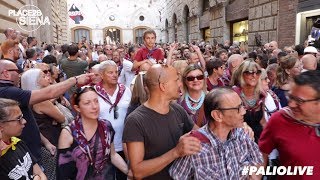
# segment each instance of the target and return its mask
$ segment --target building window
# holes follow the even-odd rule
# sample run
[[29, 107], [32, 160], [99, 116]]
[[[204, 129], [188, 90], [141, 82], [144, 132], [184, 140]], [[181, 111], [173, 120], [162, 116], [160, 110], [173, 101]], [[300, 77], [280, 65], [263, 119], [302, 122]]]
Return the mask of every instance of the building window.
[[143, 34], [146, 29], [147, 28], [138, 28], [140, 29], [136, 29], [135, 32], [135, 42], [138, 44], [142, 44], [143, 42]]
[[204, 42], [209, 42], [211, 37], [211, 32], [209, 26], [208, 28], [204, 28], [203, 31], [203, 39], [206, 41]]
[[87, 37], [85, 38], [89, 41], [91, 40], [90, 37], [90, 30], [86, 29], [79, 28], [79, 29], [74, 30], [74, 42], [78, 43], [79, 42], [81, 41], [83, 37]]
[[243, 20], [245, 21], [236, 22], [232, 24], [232, 41], [245, 42], [249, 41], [248, 40], [248, 20]]
[[203, 8], [202, 6], [203, 10], [204, 11], [205, 11], [209, 10], [210, 6], [209, 0], [203, 0]]
[[120, 43], [121, 39], [121, 30], [116, 28], [106, 28], [104, 34], [106, 43], [109, 44], [113, 44]]
[[145, 17], [144, 19], [144, 16], [140, 16], [139, 19], [140, 21], [144, 21]]

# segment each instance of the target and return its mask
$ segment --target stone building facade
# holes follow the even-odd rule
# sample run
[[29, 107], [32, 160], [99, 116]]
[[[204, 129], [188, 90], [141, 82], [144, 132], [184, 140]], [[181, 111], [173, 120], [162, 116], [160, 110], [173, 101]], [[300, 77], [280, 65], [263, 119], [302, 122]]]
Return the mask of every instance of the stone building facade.
[[[109, 43], [107, 44], [120, 43], [142, 43], [142, 32], [148, 28], [151, 28], [155, 30], [157, 34], [160, 34], [161, 24], [162, 24], [161, 13], [163, 8], [165, 7], [164, 0], [107, 0], [94, 0], [90, 1], [68, 0], [68, 5], [69, 15], [74, 14], [81, 16], [78, 22], [68, 17], [67, 17], [70, 30], [68, 35], [71, 42], [79, 42], [84, 36], [88, 40], [96, 44]], [[157, 38], [157, 42], [161, 42], [161, 38]]]
[[[36, 0], [0, 0], [0, 42], [4, 41], [5, 37], [3, 31], [7, 28], [13, 28], [21, 32], [23, 36], [33, 36], [37, 38], [39, 42], [56, 43], [61, 44], [67, 42], [67, 30], [68, 28], [66, 20], [67, 12], [67, 4], [66, 0], [52, 0], [48, 1]], [[50, 25], [47, 24], [39, 27], [37, 30], [30, 32], [24, 30], [30, 30], [34, 27], [27, 27], [21, 28], [17, 25], [16, 18], [8, 14], [9, 10], [13, 10], [17, 11], [21, 8], [27, 5], [33, 5], [40, 9], [43, 15], [49, 17]]]
[[222, 44], [225, 40], [236, 41], [244, 41], [251, 49], [260, 45], [274, 40], [279, 42], [279, 47], [303, 43], [310, 31], [308, 28], [312, 22], [310, 18], [314, 21], [320, 14], [320, 1], [316, 0], [189, 0], [185, 1], [181, 0], [166, 0], [166, 8], [163, 9], [163, 15], [162, 19], [165, 19], [164, 27], [162, 31], [162, 38], [167, 42], [179, 41], [180, 42], [188, 42], [197, 41], [203, 39], [212, 43], [217, 42]]

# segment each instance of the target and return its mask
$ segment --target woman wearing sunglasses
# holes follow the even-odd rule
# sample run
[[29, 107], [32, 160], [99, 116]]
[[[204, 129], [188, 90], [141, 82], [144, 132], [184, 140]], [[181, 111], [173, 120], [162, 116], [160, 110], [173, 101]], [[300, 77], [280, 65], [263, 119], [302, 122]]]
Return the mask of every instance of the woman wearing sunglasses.
[[26, 121], [23, 117], [22, 113], [19, 107], [19, 103], [16, 101], [8, 99], [0, 98], [0, 179], [47, 179], [45, 175], [39, 166], [35, 161], [30, 151], [24, 142], [17, 138], [16, 137], [21, 135], [23, 129], [26, 123]]
[[99, 107], [98, 95], [93, 87], [88, 86], [84, 86], [73, 95], [73, 106], [78, 114], [75, 120], [69, 125], [62, 130], [59, 138], [58, 151], [57, 179], [75, 179], [79, 180], [88, 179], [93, 179], [97, 180], [108, 179], [112, 180], [116, 178], [112, 164], [119, 168], [123, 173], [128, 174], [128, 167], [122, 158], [115, 151], [113, 142], [115, 133], [110, 122], [103, 119], [99, 119], [100, 105]]
[[265, 124], [265, 120], [263, 114], [263, 109], [264, 105], [265, 95], [261, 90], [260, 82], [261, 69], [259, 65], [252, 59], [247, 59], [249, 60], [244, 61], [232, 75], [231, 84], [234, 90], [238, 93], [242, 100], [244, 105], [247, 112], [244, 117], [244, 121], [252, 128], [254, 132], [255, 140], [257, 142], [263, 129], [263, 125]]
[[187, 66], [183, 73], [182, 77], [183, 89], [183, 93], [182, 97], [178, 100], [178, 102], [187, 112], [192, 118], [195, 123], [200, 127], [201, 127], [207, 123], [206, 119], [205, 119], [203, 107], [203, 103], [206, 93], [206, 86], [204, 73], [202, 69], [199, 65], [195, 64], [192, 64]]

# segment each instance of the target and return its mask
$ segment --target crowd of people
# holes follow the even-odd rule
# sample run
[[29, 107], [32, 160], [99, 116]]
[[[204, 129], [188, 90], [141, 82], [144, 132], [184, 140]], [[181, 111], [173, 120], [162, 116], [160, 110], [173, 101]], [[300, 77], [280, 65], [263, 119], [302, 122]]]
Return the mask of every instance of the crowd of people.
[[276, 41], [272, 41], [249, 52], [244, 43], [226, 41], [222, 43], [211, 44], [202, 40], [188, 44], [180, 42], [157, 44], [155, 31], [149, 28], [143, 33], [144, 44], [91, 44], [84, 37], [81, 42], [61, 45], [43, 43], [39, 46], [36, 37], [23, 37], [16, 29], [9, 28], [4, 31], [7, 40], [1, 42], [0, 63], [0, 179], [134, 179], [248, 179], [290, 179], [294, 176], [277, 176], [245, 175], [241, 172], [245, 166], [269, 166], [273, 168], [277, 166], [313, 166], [313, 176], [295, 175], [295, 179], [320, 179], [320, 159], [316, 152], [320, 149], [320, 50], [308, 44], [289, 46], [280, 49]]

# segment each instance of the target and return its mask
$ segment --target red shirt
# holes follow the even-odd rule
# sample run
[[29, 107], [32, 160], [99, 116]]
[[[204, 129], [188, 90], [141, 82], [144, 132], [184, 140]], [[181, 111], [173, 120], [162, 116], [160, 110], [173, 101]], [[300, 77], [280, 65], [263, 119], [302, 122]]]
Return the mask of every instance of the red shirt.
[[216, 85], [211, 84], [211, 83], [209, 79], [208, 77], [206, 80], [207, 88], [207, 90], [210, 91], [213, 89], [217, 87], [220, 87], [225, 86], [224, 82], [223, 82], [220, 77], [218, 80], [218, 84]]
[[313, 176], [301, 176], [297, 175], [285, 176], [278, 176], [278, 179], [297, 179], [320, 180], [320, 138], [316, 134], [315, 128], [298, 123], [293, 119], [289, 117], [283, 115], [280, 110], [272, 115], [270, 119], [262, 133], [259, 140], [259, 147], [262, 153], [270, 154], [273, 149], [277, 149], [279, 152], [280, 161], [280, 165], [285, 166], [294, 166], [313, 166]]
[[147, 49], [149, 48], [144, 47], [142, 48], [140, 48], [135, 56], [134, 60], [138, 61], [142, 61], [146, 59], [152, 58], [156, 60], [158, 63], [161, 59], [161, 62], [164, 58], [164, 57], [161, 50], [157, 48], [155, 48], [151, 50]]

